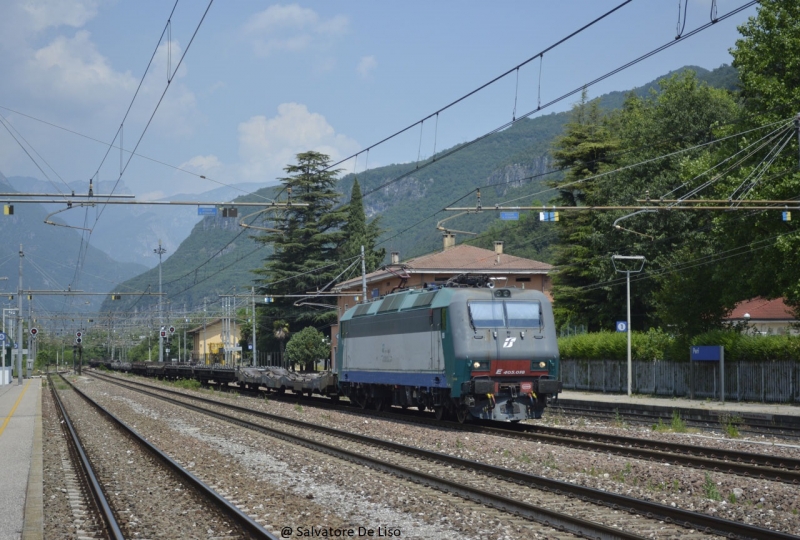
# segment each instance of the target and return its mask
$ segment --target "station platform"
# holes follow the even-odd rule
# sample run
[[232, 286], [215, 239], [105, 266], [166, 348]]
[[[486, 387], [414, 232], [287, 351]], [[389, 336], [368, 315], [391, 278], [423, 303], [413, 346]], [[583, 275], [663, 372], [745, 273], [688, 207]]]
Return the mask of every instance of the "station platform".
[[0, 386], [0, 457], [2, 464], [0, 468], [0, 509], [0, 540], [40, 540], [43, 534], [42, 467], [42, 439], [41, 378], [24, 379], [22, 385], [18, 385], [16, 380], [9, 384]]
[[630, 411], [645, 412], [656, 416], [671, 415], [673, 411], [678, 411], [682, 418], [705, 419], [715, 419], [727, 415], [739, 417], [746, 420], [750, 418], [796, 429], [800, 427], [800, 403], [765, 403], [710, 400], [652, 396], [635, 394], [630, 397], [626, 394], [615, 394], [567, 390], [560, 393], [557, 401], [551, 402], [551, 406], [556, 407], [560, 404], [566, 407], [586, 407], [598, 410], [626, 412]]
[[699, 399], [691, 400], [686, 398], [662, 397], [635, 394], [630, 397], [626, 394], [616, 394], [565, 390], [559, 394], [559, 401], [588, 401], [604, 403], [633, 404], [673, 408], [699, 409], [709, 411], [727, 412], [734, 411], [749, 412], [759, 414], [766, 414], [800, 416], [800, 404], [776, 403], [762, 403], [727, 401], [711, 400]]

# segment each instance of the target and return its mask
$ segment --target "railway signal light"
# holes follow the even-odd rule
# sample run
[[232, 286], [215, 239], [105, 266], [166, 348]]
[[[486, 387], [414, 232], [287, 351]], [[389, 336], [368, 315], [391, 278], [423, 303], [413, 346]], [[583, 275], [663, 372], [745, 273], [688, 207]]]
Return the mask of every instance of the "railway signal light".
[[34, 327], [29, 329], [30, 333], [35, 338], [38, 333], [38, 329]]
[[168, 330], [170, 334], [173, 334], [175, 332], [175, 328], [174, 326], [170, 326]]
[[160, 332], [160, 336], [161, 338], [165, 338], [166, 336], [166, 332], [165, 330], [161, 330]]

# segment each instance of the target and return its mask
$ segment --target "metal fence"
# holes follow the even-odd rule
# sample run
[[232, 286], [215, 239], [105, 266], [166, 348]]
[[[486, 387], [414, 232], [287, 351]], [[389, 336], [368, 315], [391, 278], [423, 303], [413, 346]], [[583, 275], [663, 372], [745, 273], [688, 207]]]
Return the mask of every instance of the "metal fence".
[[[663, 361], [632, 361], [632, 393], [695, 398], [718, 398], [720, 394], [719, 365], [715, 362], [679, 362]], [[785, 361], [761, 362], [738, 361], [725, 363], [724, 373], [725, 381], [725, 399], [732, 401], [788, 402], [800, 402], [800, 362]], [[581, 360], [561, 359], [561, 378], [565, 389], [606, 392], [612, 393], [627, 392], [627, 362], [623, 360]]]

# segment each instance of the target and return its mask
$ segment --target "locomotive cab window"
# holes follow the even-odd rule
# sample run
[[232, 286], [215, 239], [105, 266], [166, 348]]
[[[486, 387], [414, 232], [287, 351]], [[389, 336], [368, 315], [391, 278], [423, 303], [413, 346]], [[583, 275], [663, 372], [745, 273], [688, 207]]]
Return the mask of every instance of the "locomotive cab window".
[[507, 325], [511, 328], [541, 328], [541, 304], [538, 302], [512, 302], [508, 301], [504, 302], [507, 318]]
[[470, 318], [475, 328], [492, 328], [505, 326], [505, 320], [502, 303], [498, 302], [494, 302], [476, 301], [469, 304]]

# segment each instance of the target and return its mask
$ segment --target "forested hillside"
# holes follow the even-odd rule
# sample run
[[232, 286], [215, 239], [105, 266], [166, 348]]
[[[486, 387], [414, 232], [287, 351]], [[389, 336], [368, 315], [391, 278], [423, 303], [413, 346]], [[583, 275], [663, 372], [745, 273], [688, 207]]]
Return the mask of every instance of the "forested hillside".
[[[442, 248], [441, 232], [436, 230], [436, 223], [452, 214], [439, 212], [449, 205], [476, 206], [476, 189], [480, 188], [483, 207], [490, 207], [513, 199], [517, 205], [545, 204], [558, 194], [549, 184], [560, 178], [560, 173], [553, 173], [552, 145], [570, 119], [570, 113], [558, 113], [522, 120], [507, 129], [466, 147], [445, 149], [427, 162], [388, 165], [357, 174], [368, 218], [379, 218], [383, 232], [380, 246], [388, 252], [399, 251], [403, 260]], [[196, 225], [191, 234], [176, 251], [164, 256], [162, 285], [173, 309], [198, 308], [204, 298], [216, 303], [219, 294], [250, 287], [254, 282], [253, 270], [261, 268], [270, 247], [261, 247], [249, 237], [259, 232], [251, 230], [243, 231], [238, 225], [239, 219], [206, 217]], [[538, 212], [522, 214], [510, 229], [504, 229], [495, 212], [485, 212], [452, 219], [445, 225], [450, 229], [481, 233], [477, 238], [457, 233], [457, 242], [469, 241], [489, 247], [493, 240], [505, 240], [509, 253], [551, 262], [554, 224], [538, 222]], [[158, 290], [158, 271], [157, 267], [124, 284], [120, 291]], [[698, 79], [719, 83], [728, 89], [735, 72], [728, 65], [712, 71], [696, 68]], [[105, 303], [103, 310], [152, 309], [155, 298], [124, 299]], [[347, 173], [337, 184], [341, 204], [346, 204], [355, 176]], [[604, 108], [619, 106], [627, 92], [616, 92], [600, 97]], [[647, 96], [658, 88], [656, 80], [634, 90], [637, 95]], [[279, 188], [267, 188], [257, 191], [255, 196], [275, 197]], [[239, 208], [240, 217], [252, 211]], [[250, 196], [236, 201], [256, 200]]]

